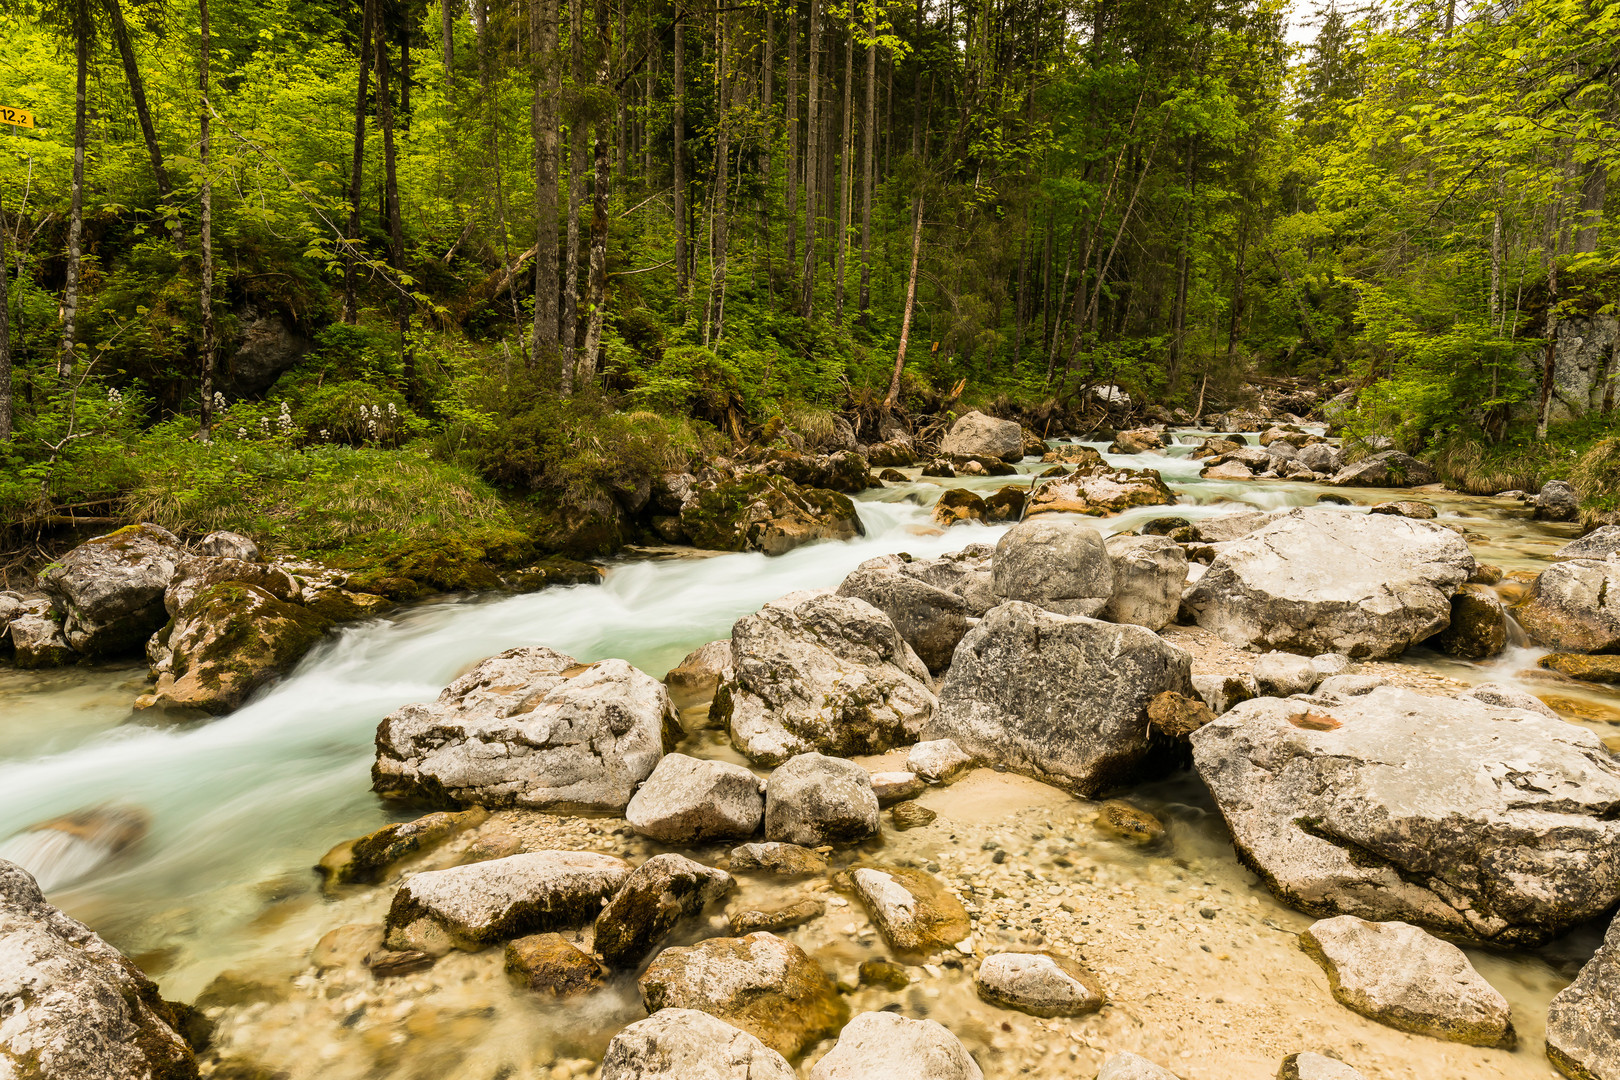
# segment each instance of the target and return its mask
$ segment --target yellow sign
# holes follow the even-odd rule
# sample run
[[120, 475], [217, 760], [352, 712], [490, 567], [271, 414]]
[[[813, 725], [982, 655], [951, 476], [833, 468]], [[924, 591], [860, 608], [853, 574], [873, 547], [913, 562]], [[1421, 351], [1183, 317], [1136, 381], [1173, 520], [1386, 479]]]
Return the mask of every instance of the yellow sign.
[[33, 114], [26, 110], [3, 106], [0, 106], [0, 123], [8, 124], [21, 127], [31, 128], [35, 127]]

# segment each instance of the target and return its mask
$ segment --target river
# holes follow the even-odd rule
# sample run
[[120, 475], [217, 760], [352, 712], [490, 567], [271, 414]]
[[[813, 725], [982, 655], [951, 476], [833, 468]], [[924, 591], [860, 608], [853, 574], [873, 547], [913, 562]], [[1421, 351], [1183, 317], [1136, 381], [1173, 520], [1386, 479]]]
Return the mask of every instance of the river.
[[[400, 704], [434, 698], [447, 682], [481, 658], [518, 645], [547, 645], [584, 660], [618, 656], [659, 677], [696, 646], [727, 634], [734, 619], [793, 589], [834, 586], [863, 559], [900, 550], [926, 557], [998, 537], [1002, 529], [972, 525], [937, 531], [928, 509], [946, 485], [993, 492], [1015, 478], [914, 481], [867, 492], [856, 501], [867, 535], [849, 542], [812, 545], [775, 558], [752, 554], [615, 561], [600, 585], [426, 602], [334, 633], [286, 678], [229, 716], [196, 726], [157, 726], [131, 716], [130, 703], [145, 684], [145, 669], [123, 664], [32, 673], [0, 668], [0, 856], [40, 861], [30, 824], [90, 806], [136, 807], [151, 819], [144, 840], [75, 881], [72, 866], [46, 867], [50, 898], [140, 961], [173, 999], [190, 1000], [223, 970], [294, 969], [319, 934], [356, 916], [375, 917], [380, 900], [348, 910], [323, 900], [309, 867], [328, 847], [392, 820], [368, 789], [376, 722]], [[950, 825], [947, 844], [936, 827], [889, 835], [887, 856], [912, 856], [968, 881], [1004, 874], [984, 845], [998, 845], [1043, 879], [1047, 939], [1086, 955], [1108, 983], [1116, 1004], [1092, 1021], [1016, 1021], [1003, 1032], [962, 975], [938, 971], [912, 996], [916, 1010], [939, 1017], [977, 1051], [988, 1075], [1089, 1076], [1103, 1049], [1142, 1049], [1190, 1079], [1271, 1075], [1281, 1051], [1337, 1047], [1368, 1076], [1548, 1077], [1538, 1038], [1546, 1002], [1595, 942], [1583, 933], [1539, 956], [1473, 954], [1483, 973], [1510, 997], [1523, 1039], [1516, 1053], [1470, 1049], [1380, 1028], [1325, 999], [1320, 973], [1294, 949], [1291, 935], [1310, 921], [1282, 907], [1235, 861], [1202, 787], [1187, 775], [1135, 794], [1168, 821], [1172, 842], [1149, 853], [1101, 838], [1089, 824], [1095, 808], [1031, 781], [986, 770], [922, 800]], [[443, 1042], [431, 1060], [465, 1063], [467, 1071], [420, 1073], [420, 1063], [365, 1055], [341, 1025], [290, 1003], [260, 1005], [259, 1037], [238, 1033], [237, 1044], [294, 1077], [479, 1075], [472, 1046], [504, 1046], [488, 1076], [578, 1075], [617, 1026], [637, 1016], [632, 987], [616, 986], [597, 1005], [568, 1008], [524, 1005], [505, 990], [498, 1006], [456, 1005], [485, 1018], [423, 1036]], [[1188, 454], [1203, 433], [1183, 433], [1166, 454], [1106, 455], [1114, 465], [1158, 468], [1182, 500], [1175, 508], [1142, 508], [1096, 523], [1105, 533], [1126, 530], [1168, 512], [1187, 517], [1315, 503], [1328, 489], [1300, 483], [1203, 481]], [[1476, 556], [1510, 570], [1536, 570], [1575, 530], [1534, 522], [1513, 502], [1423, 492], [1445, 521], [1467, 527]], [[1460, 664], [1419, 648], [1406, 660], [1464, 682], [1506, 679], [1568, 699], [1575, 718], [1606, 733], [1618, 703], [1604, 691], [1534, 674], [1535, 651], [1520, 647], [1485, 665]], [[872, 946], [846, 908], [791, 934], [833, 969], [851, 968]], [[1411, 493], [1339, 490], [1360, 505]], [[1233, 936], [1208, 949], [1202, 939], [1231, 921]], [[1186, 915], [1212, 904], [1231, 919]], [[726, 752], [701, 738], [687, 752]], [[1008, 942], [1029, 930], [1007, 923]]]

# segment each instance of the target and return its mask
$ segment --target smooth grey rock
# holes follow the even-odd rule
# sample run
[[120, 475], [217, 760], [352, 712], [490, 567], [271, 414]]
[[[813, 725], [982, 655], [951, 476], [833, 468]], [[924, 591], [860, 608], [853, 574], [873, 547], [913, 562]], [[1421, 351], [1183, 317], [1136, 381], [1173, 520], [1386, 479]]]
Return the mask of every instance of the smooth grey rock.
[[1323, 679], [1348, 673], [1353, 666], [1353, 661], [1347, 656], [1341, 653], [1324, 653], [1311, 658], [1311, 664], [1319, 679]]
[[1194, 763], [1226, 820], [1239, 854], [1283, 901], [1314, 915], [1351, 914], [1374, 920], [1401, 919], [1447, 935], [1506, 945], [1536, 944], [1606, 910], [1620, 899], [1620, 863], [1610, 857], [1620, 833], [1612, 808], [1620, 804], [1620, 766], [1592, 732], [1533, 712], [1491, 705], [1472, 697], [1441, 698], [1387, 686], [1330, 706], [1308, 700], [1263, 698], [1241, 704], [1191, 735]]
[[1352, 674], [1345, 674], [1332, 676], [1322, 681], [1316, 688], [1317, 695], [1341, 698], [1348, 698], [1360, 696], [1380, 687], [1388, 685], [1388, 680], [1380, 676]]
[[1620, 555], [1620, 525], [1604, 525], [1561, 547], [1550, 556], [1551, 561], [1560, 562], [1579, 559], [1588, 560], [1606, 560]]
[[974, 410], [959, 418], [941, 443], [941, 452], [947, 456], [980, 457], [994, 458], [1009, 462], [1019, 462], [1025, 454], [1022, 427], [1014, 421], [999, 420]]
[[994, 592], [999, 601], [1021, 600], [1061, 614], [1094, 616], [1106, 606], [1114, 591], [1114, 566], [1100, 533], [1088, 523], [1061, 516], [1045, 516], [1016, 524], [998, 541], [992, 566]]
[[790, 1060], [824, 1037], [836, 1033], [848, 1017], [848, 1010], [831, 979], [801, 947], [763, 930], [740, 938], [710, 938], [690, 947], [667, 947], [653, 960], [638, 981], [644, 1006], [652, 1013], [668, 1008], [697, 1009], [753, 1035]]
[[854, 762], [814, 753], [800, 754], [777, 768], [766, 781], [765, 833], [768, 839], [808, 847], [856, 841], [878, 831], [879, 804], [868, 773]]
[[1539, 645], [1561, 652], [1612, 652], [1620, 650], [1620, 561], [1575, 559], [1551, 565], [1538, 576], [1525, 597], [1515, 609], [1514, 615], [1531, 639]]
[[1572, 982], [1555, 996], [1549, 1006], [1546, 1027], [1546, 1053], [1558, 1070], [1573, 1080], [1617, 1080], [1620, 1076], [1620, 917], [1611, 922], [1602, 944]]
[[693, 758], [682, 754], [670, 754], [663, 757], [626, 806], [625, 819], [637, 833], [669, 844], [687, 845], [748, 838], [757, 831], [765, 813], [760, 779], [741, 765], [717, 760]]
[[259, 547], [253, 540], [240, 534], [228, 531], [215, 531], [205, 536], [199, 543], [199, 547], [204, 555], [249, 562], [263, 561]]
[[997, 602], [994, 595], [992, 566], [993, 546], [985, 543], [975, 543], [933, 559], [914, 559], [907, 555], [892, 555], [880, 556], [861, 563], [858, 569], [880, 568], [894, 570], [955, 595], [962, 600], [970, 617], [979, 617]]
[[1214, 714], [1218, 716], [1240, 702], [1248, 700], [1258, 695], [1258, 688], [1252, 673], [1234, 675], [1200, 674], [1195, 673], [1190, 677], [1194, 690]]
[[1096, 1076], [1096, 1080], [1180, 1080], [1173, 1073], [1136, 1054], [1124, 1052], [1113, 1055], [1104, 1061]]
[[1343, 467], [1343, 454], [1339, 449], [1326, 443], [1317, 443], [1305, 446], [1299, 450], [1298, 460], [1316, 473], [1337, 474]]
[[936, 705], [927, 668], [882, 611], [863, 600], [848, 596], [816, 595], [788, 607], [779, 602], [736, 621], [732, 634], [734, 676], [719, 684], [710, 719], [729, 728], [733, 745], [756, 764], [775, 765], [797, 754], [813, 751], [842, 756], [879, 753], [915, 740]]
[[1267, 652], [1257, 660], [1253, 674], [1258, 690], [1262, 695], [1281, 697], [1308, 693], [1315, 688], [1321, 678], [1316, 669], [1313, 659], [1285, 652]]
[[34, 878], [19, 866], [0, 859], [0, 1076], [29, 1080], [184, 1080], [198, 1076], [192, 1052], [176, 1029], [181, 1019], [136, 965], [83, 924], [47, 903]]
[[1191, 531], [1193, 540], [1207, 544], [1228, 542], [1247, 535], [1275, 521], [1281, 514], [1276, 511], [1241, 511], [1202, 518], [1193, 522]]
[[1173, 622], [1179, 609], [1182, 590], [1187, 577], [1188, 561], [1183, 547], [1167, 537], [1118, 535], [1107, 538], [1105, 548], [1113, 563], [1114, 586], [1112, 595], [1098, 616], [1110, 622], [1139, 625], [1157, 631]]
[[1336, 486], [1375, 487], [1397, 487], [1420, 486], [1437, 482], [1438, 476], [1430, 466], [1400, 451], [1384, 450], [1342, 468], [1329, 482]]
[[1562, 719], [1553, 709], [1531, 693], [1516, 687], [1498, 683], [1483, 683], [1475, 686], [1469, 690], [1464, 692], [1463, 696], [1472, 697], [1488, 705], [1524, 710], [1538, 713], [1550, 719], [1558, 720]]
[[1566, 482], [1559, 480], [1552, 480], [1545, 483], [1533, 501], [1534, 516], [1539, 519], [1555, 521], [1573, 521], [1579, 516], [1580, 506], [1579, 495], [1573, 487]]
[[1313, 923], [1300, 937], [1301, 948], [1326, 970], [1334, 998], [1357, 1013], [1401, 1029], [1465, 1044], [1490, 1047], [1511, 1046], [1515, 1038], [1507, 1000], [1477, 972], [1461, 949], [1403, 921], [1371, 922], [1347, 914]]
[[1278, 1080], [1364, 1080], [1362, 1074], [1341, 1061], [1313, 1052], [1299, 1052], [1285, 1058], [1278, 1072]]
[[907, 768], [913, 773], [931, 783], [948, 783], [973, 766], [975, 760], [950, 739], [921, 741], [910, 749], [907, 759]]
[[450, 684], [435, 702], [407, 705], [386, 717], [377, 729], [373, 789], [386, 798], [411, 798], [457, 805], [513, 806], [556, 811], [624, 812], [637, 784], [646, 779], [680, 734], [679, 718], [664, 685], [618, 658], [585, 665], [547, 647], [515, 648], [490, 658]]
[[733, 887], [731, 875], [672, 852], [654, 856], [633, 870], [595, 920], [594, 943], [596, 951], [610, 967], [634, 967], [683, 920], [695, 917], [709, 904], [723, 896]]
[[155, 525], [143, 523], [86, 541], [66, 554], [40, 576], [40, 586], [63, 615], [63, 630], [67, 643], [79, 653], [96, 657], [137, 651], [169, 619], [163, 604], [163, 595], [185, 553], [176, 536]]
[[966, 604], [959, 596], [898, 570], [873, 567], [854, 571], [841, 584], [837, 595], [860, 598], [883, 612], [932, 673], [938, 673], [948, 667], [956, 646], [967, 629], [968, 621]]
[[868, 1012], [857, 1015], [843, 1029], [834, 1048], [811, 1069], [808, 1080], [982, 1080], [984, 1074], [960, 1041], [945, 1027], [933, 1020], [912, 1020], [890, 1012]]
[[976, 990], [981, 998], [991, 1003], [1042, 1017], [1077, 1016], [1097, 1011], [1106, 1000], [1096, 977], [1068, 958], [1046, 953], [1007, 952], [987, 956], [981, 963], [975, 979]]
[[720, 682], [732, 676], [732, 655], [730, 638], [726, 638], [706, 643], [687, 655], [682, 662], [666, 674], [665, 681], [672, 694], [693, 703], [712, 698]]
[[699, 1010], [666, 1008], [619, 1031], [609, 1043], [602, 1062], [601, 1080], [795, 1080], [797, 1074], [782, 1056], [751, 1035]]
[[64, 634], [60, 623], [46, 615], [26, 613], [15, 616], [7, 625], [15, 653], [16, 667], [27, 669], [55, 667], [74, 662], [75, 655]]
[[895, 803], [916, 797], [926, 790], [927, 782], [915, 773], [908, 771], [895, 771], [870, 774], [872, 787], [881, 807], [887, 807]]
[[601, 902], [617, 892], [631, 872], [628, 862], [595, 852], [541, 851], [516, 855], [408, 876], [399, 888], [386, 918], [388, 947], [442, 954], [452, 948], [474, 951], [490, 944], [529, 934], [586, 925], [599, 914]]
[[964, 639], [941, 692], [940, 708], [923, 734], [930, 739], [949, 738], [978, 760], [1001, 765], [1087, 797], [1152, 770], [1159, 762], [1158, 746], [1149, 733], [1147, 707], [1154, 697], [1167, 690], [1191, 695], [1190, 657], [1145, 628], [1061, 615], [1027, 603], [1011, 602], [992, 609]]
[[1390, 657], [1445, 628], [1450, 618], [1450, 596], [1474, 571], [1476, 564], [1461, 536], [1438, 524], [1385, 515], [1358, 515], [1335, 510], [1298, 509], [1246, 537], [1226, 543], [1208, 571], [1185, 595], [1182, 606], [1199, 624], [1237, 647], [1293, 652], [1308, 656], [1335, 651], [1357, 659]]

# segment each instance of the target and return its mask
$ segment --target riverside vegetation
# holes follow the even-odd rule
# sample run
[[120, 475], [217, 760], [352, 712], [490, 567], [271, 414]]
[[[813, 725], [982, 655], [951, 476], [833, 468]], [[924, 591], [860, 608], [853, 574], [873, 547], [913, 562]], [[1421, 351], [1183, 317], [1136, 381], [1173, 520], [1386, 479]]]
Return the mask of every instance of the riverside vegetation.
[[1314, 16], [1315, 43], [1295, 48], [1278, 5], [764, 3], [719, 8], [575, 2], [304, 5], [49, 0], [5, 12], [0, 97], [36, 115], [0, 146], [0, 969], [0, 1070], [38, 1078], [490, 1077], [1139, 1078], [1620, 1077], [1614, 1001], [1620, 625], [1617, 242], [1607, 189], [1617, 150], [1620, 3], [1406, 6]]

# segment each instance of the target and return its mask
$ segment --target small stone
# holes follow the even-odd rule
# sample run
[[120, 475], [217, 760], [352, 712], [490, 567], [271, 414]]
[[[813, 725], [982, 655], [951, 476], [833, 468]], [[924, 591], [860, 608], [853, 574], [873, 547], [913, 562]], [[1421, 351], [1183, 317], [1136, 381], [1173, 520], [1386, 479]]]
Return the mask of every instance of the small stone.
[[383, 943], [383, 931], [381, 925], [369, 924], [352, 924], [335, 928], [323, 935], [312, 951], [311, 960], [317, 969], [324, 970], [360, 965], [366, 956], [379, 950]]
[[1181, 739], [1216, 718], [1214, 712], [1201, 700], [1172, 690], [1162, 692], [1150, 701], [1147, 710], [1150, 725], [1166, 737]]
[[1429, 520], [1438, 517], [1434, 507], [1428, 504], [1414, 501], [1392, 501], [1374, 504], [1370, 509], [1370, 513], [1394, 515], [1419, 520]]
[[1283, 652], [1272, 651], [1261, 656], [1255, 666], [1253, 674], [1261, 694], [1278, 697], [1309, 693], [1321, 679], [1310, 658]]
[[853, 842], [877, 832], [879, 807], [868, 773], [854, 762], [814, 753], [796, 755], [774, 771], [766, 782], [765, 832], [768, 839], [808, 846]]
[[436, 957], [429, 953], [418, 950], [380, 950], [367, 956], [364, 961], [365, 965], [376, 979], [392, 978], [415, 973], [429, 969], [436, 963]]
[[795, 1080], [795, 1073], [784, 1058], [752, 1035], [698, 1010], [670, 1008], [623, 1028], [608, 1045], [602, 1063], [601, 1080]]
[[519, 938], [507, 943], [505, 953], [505, 970], [531, 990], [548, 992], [555, 996], [570, 996], [591, 990], [601, 982], [601, 971], [595, 960], [557, 933], [544, 933]]
[[930, 952], [951, 946], [969, 935], [972, 930], [965, 909], [937, 878], [921, 870], [895, 867], [863, 867], [853, 870], [850, 879], [856, 893], [866, 907], [891, 948], [904, 953]]
[[898, 802], [913, 798], [925, 791], [928, 784], [919, 775], [908, 771], [873, 773], [871, 779], [873, 790], [879, 801], [880, 807], [886, 808]]
[[895, 828], [900, 831], [904, 831], [929, 825], [938, 817], [935, 812], [915, 802], [903, 802], [890, 810], [891, 819]]
[[801, 925], [821, 916], [826, 908], [822, 900], [811, 898], [805, 898], [788, 904], [768, 909], [747, 908], [733, 911], [728, 918], [728, 923], [733, 935], [739, 937], [759, 931], [772, 931]]
[[973, 766], [975, 760], [952, 740], [947, 738], [919, 742], [912, 747], [907, 756], [907, 768], [929, 783], [946, 784]]
[[1143, 1057], [1127, 1052], [1121, 1052], [1113, 1055], [1104, 1061], [1096, 1076], [1096, 1080], [1180, 1080], [1176, 1075]]
[[859, 981], [861, 985], [877, 986], [893, 991], [903, 990], [911, 981], [909, 974], [904, 966], [887, 960], [869, 960], [861, 963], [859, 967]]
[[765, 872], [786, 877], [801, 877], [826, 873], [828, 866], [826, 858], [811, 849], [794, 844], [775, 842], [742, 844], [731, 850], [730, 867], [733, 872]]
[[1310, 1052], [1300, 1052], [1285, 1058], [1278, 1073], [1278, 1080], [1364, 1080], [1362, 1074], [1344, 1063], [1321, 1054]]
[[811, 1069], [808, 1080], [984, 1080], [982, 1071], [955, 1035], [934, 1020], [911, 1020], [889, 1012], [867, 1012], [855, 1017], [843, 1028], [833, 1049]]
[[1070, 959], [1053, 953], [1009, 953], [990, 955], [981, 964], [975, 980], [978, 995], [989, 1003], [1042, 1017], [1077, 1016], [1095, 1012], [1104, 1004], [1105, 996], [1095, 976]]
[[1101, 806], [1095, 823], [1102, 830], [1144, 846], [1156, 843], [1164, 837], [1165, 831], [1161, 822], [1152, 814], [1119, 800], [1110, 800]]

